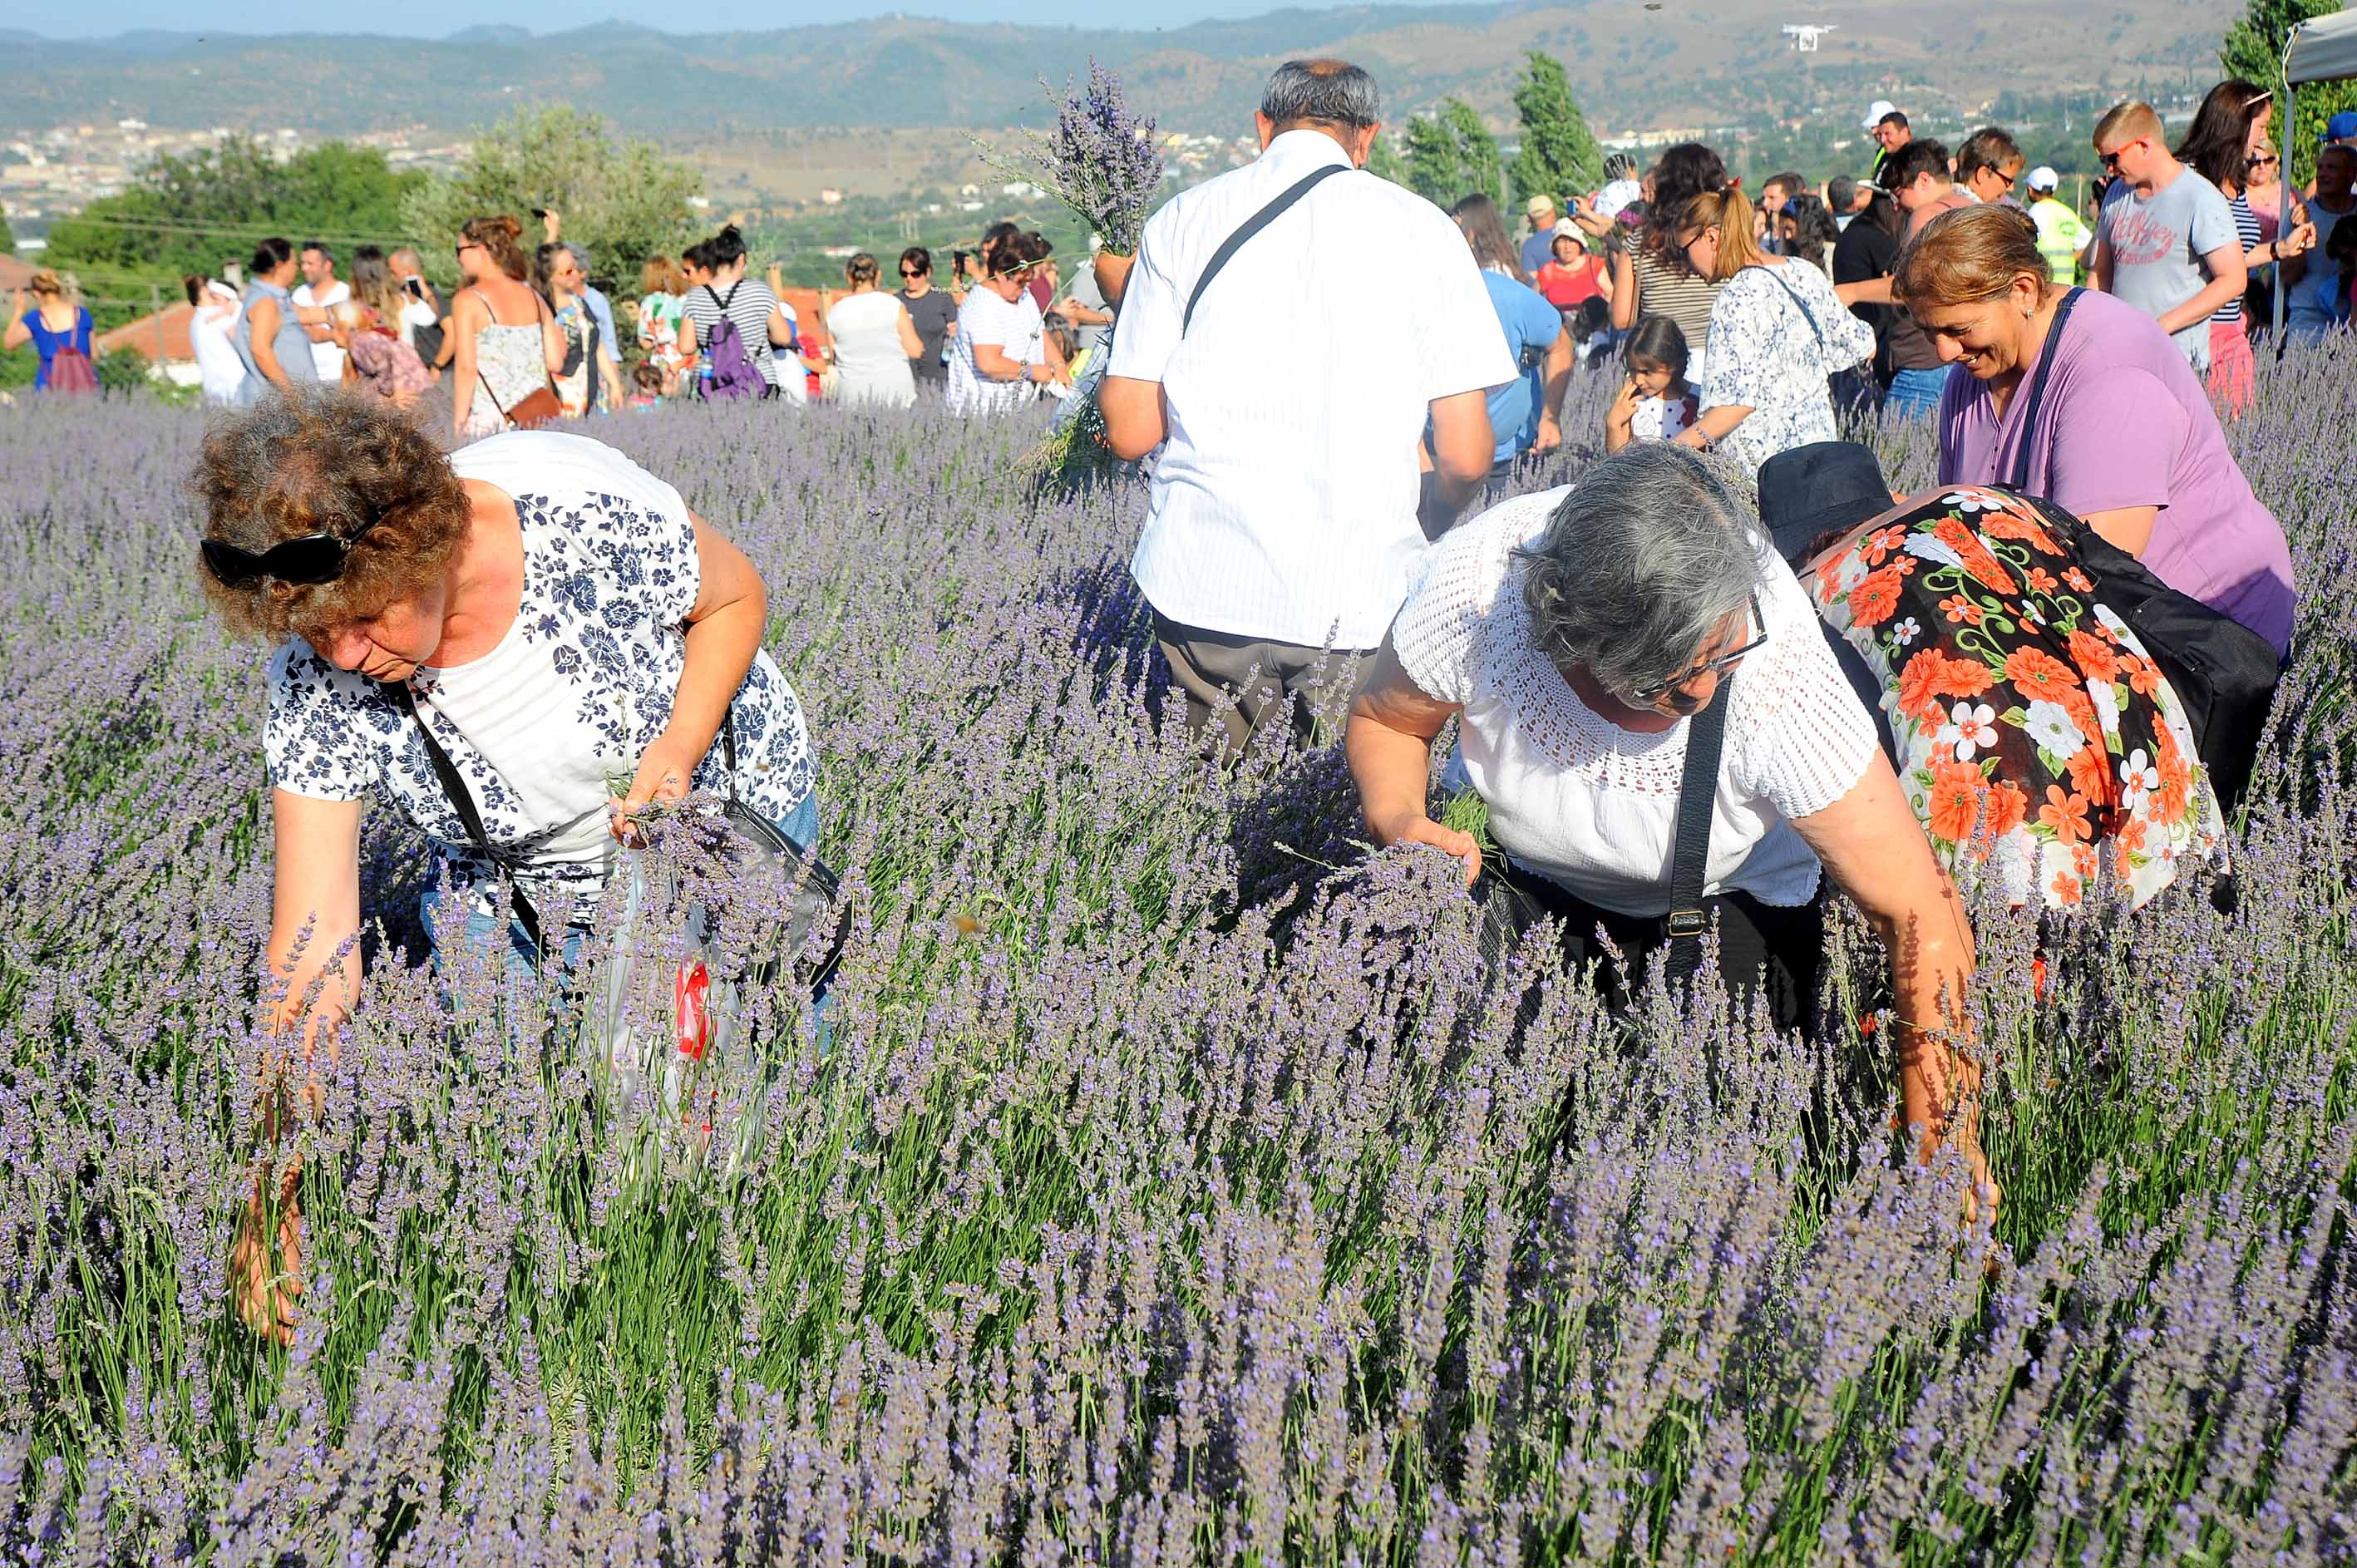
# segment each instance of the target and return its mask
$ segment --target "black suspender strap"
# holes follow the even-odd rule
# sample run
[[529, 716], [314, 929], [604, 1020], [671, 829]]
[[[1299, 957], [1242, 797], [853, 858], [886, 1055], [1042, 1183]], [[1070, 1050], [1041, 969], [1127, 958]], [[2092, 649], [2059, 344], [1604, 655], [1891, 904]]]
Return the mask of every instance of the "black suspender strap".
[[2048, 377], [2058, 353], [2061, 336], [2073, 304], [2083, 291], [2075, 286], [2066, 292], [2057, 308], [2025, 396], [2015, 459], [2008, 488], [2027, 495], [2036, 421], [2041, 407]]
[[1676, 816], [1672, 865], [1670, 908], [1664, 922], [1668, 941], [1668, 971], [1674, 983], [1690, 981], [1700, 966], [1708, 921], [1704, 904], [1713, 817], [1733, 675], [1722, 675], [1712, 701], [1690, 718]]
[[1332, 176], [1351, 171], [1351, 166], [1329, 164], [1318, 167], [1277, 196], [1234, 231], [1220, 246], [1202, 271], [1189, 299], [1182, 318], [1182, 338], [1190, 324], [1193, 313], [1205, 290], [1240, 248], [1325, 179]]
[[[507, 859], [490, 842], [477, 805], [459, 771], [425, 721], [405, 680], [380, 683], [390, 699], [414, 724], [426, 751], [430, 765], [477, 851], [497, 869], [511, 870]], [[545, 951], [539, 918], [529, 898], [511, 883], [511, 898], [515, 920], [522, 925], [536, 953]]]

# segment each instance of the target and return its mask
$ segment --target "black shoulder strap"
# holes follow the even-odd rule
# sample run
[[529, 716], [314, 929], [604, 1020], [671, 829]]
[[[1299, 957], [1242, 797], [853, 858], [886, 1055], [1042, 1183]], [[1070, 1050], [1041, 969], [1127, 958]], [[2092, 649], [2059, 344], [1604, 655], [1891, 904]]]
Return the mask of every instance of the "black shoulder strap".
[[[381, 682], [387, 696], [414, 725], [426, 751], [431, 767], [474, 846], [494, 866], [505, 867], [505, 859], [490, 840], [479, 809], [460, 773], [425, 720], [405, 681]], [[511, 886], [511, 903], [515, 918], [523, 928], [536, 952], [545, 950], [537, 913], [527, 897]]]
[[1194, 310], [1205, 290], [1240, 248], [1325, 179], [1334, 175], [1351, 172], [1351, 166], [1329, 164], [1318, 167], [1277, 196], [1235, 231], [1219, 247], [1202, 271], [1189, 299], [1182, 318], [1182, 338], [1189, 326]]
[[1670, 908], [1664, 923], [1669, 940], [1668, 969], [1673, 982], [1690, 981], [1699, 968], [1708, 918], [1703, 907], [1719, 767], [1734, 676], [1722, 674], [1713, 700], [1690, 718], [1675, 823], [1672, 866]]
[[2050, 371], [2058, 354], [2061, 335], [2073, 305], [2083, 291], [2075, 286], [2065, 293], [2058, 306], [2029, 384], [2026, 392], [2015, 460], [2007, 486], [2018, 492], [2027, 494], [2036, 421], [2040, 409]]

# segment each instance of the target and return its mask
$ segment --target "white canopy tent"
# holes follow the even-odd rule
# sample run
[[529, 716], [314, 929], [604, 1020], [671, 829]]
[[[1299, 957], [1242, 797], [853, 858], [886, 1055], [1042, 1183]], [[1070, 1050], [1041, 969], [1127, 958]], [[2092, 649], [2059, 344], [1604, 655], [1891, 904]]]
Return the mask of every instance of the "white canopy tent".
[[[2357, 77], [2357, 12], [2344, 10], [2311, 18], [2298, 25], [2287, 37], [2282, 70], [2286, 91], [2284, 121], [2287, 147], [2297, 121], [2297, 90], [2302, 84]], [[2291, 195], [2290, 161], [2287, 155], [2282, 173], [2284, 196], [2278, 232], [2289, 232]], [[2283, 343], [2286, 303], [2284, 287], [2274, 290], [2273, 327], [2279, 352]]]

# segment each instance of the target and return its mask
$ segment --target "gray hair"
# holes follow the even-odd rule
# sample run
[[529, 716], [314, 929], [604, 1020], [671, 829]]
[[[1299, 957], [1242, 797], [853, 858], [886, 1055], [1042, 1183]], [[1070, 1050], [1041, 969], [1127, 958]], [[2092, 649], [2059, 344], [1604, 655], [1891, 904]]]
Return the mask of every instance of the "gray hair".
[[569, 252], [583, 274], [586, 283], [591, 270], [591, 262], [589, 254], [582, 245], [565, 241], [563, 247]]
[[1524, 590], [1535, 646], [1560, 668], [1582, 667], [1610, 693], [1625, 694], [1658, 688], [1689, 669], [1707, 639], [1744, 608], [1762, 581], [1765, 553], [1755, 539], [1755, 518], [1737, 491], [1700, 456], [1676, 444], [1642, 441], [1597, 463], [1559, 503], [1543, 537], [1519, 554], [1527, 564]]
[[1318, 121], [1361, 128], [1381, 123], [1380, 93], [1372, 76], [1360, 67], [1340, 59], [1322, 58], [1287, 60], [1275, 70], [1265, 88], [1259, 112], [1278, 126], [1299, 121]]
[[1602, 166], [1603, 175], [1608, 181], [1631, 177], [1634, 175], [1636, 167], [1635, 160], [1629, 153], [1617, 151], [1605, 156]]

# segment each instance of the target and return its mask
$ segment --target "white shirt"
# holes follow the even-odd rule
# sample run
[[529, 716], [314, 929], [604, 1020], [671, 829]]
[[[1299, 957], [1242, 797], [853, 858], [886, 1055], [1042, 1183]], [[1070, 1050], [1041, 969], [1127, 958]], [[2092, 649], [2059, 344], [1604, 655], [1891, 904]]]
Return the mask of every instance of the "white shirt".
[[[1488, 803], [1490, 832], [1516, 860], [1600, 908], [1640, 918], [1665, 914], [1689, 722], [1658, 733], [1633, 733], [1590, 711], [1534, 641], [1523, 586], [1525, 569], [1512, 553], [1541, 537], [1567, 488], [1510, 499], [1456, 529], [1431, 551], [1391, 633], [1406, 675], [1434, 699], [1463, 706], [1458, 753], [1449, 765]], [[1809, 600], [1787, 566], [1763, 551], [1764, 583], [1759, 593], [1767, 638], [1720, 690], [1730, 702], [1714, 807], [1706, 892], [1745, 891], [1770, 905], [1805, 904], [1818, 886], [1820, 865], [1790, 821], [1815, 813], [1848, 794], [1878, 747], [1875, 725], [1842, 675]]]
[[1321, 166], [1348, 164], [1342, 146], [1317, 130], [1279, 134], [1256, 162], [1177, 195], [1148, 222], [1110, 351], [1109, 375], [1162, 384], [1169, 435], [1153, 472], [1150, 510], [1131, 568], [1154, 609], [1188, 627], [1304, 647], [1372, 648], [1380, 642], [1426, 545], [1415, 516], [1419, 483], [1416, 450], [1433, 399], [1506, 384], [1519, 373], [1463, 234], [1435, 205], [1393, 183], [1358, 171], [1331, 176], [1236, 252], [1201, 299], [1190, 329], [1181, 329], [1186, 304], [1212, 253], [1270, 200]]
[[[347, 351], [332, 340], [311, 342], [311, 354], [319, 380], [331, 385], [341, 381]], [[293, 301], [296, 306], [331, 307], [350, 300], [352, 293], [347, 282], [337, 280], [323, 293], [316, 293], [307, 282], [293, 290]]]
[[231, 338], [237, 320], [237, 301], [209, 292], [193, 309], [189, 324], [190, 345], [198, 364], [203, 398], [209, 406], [232, 406], [246, 372]]
[[1628, 207], [1642, 199], [1641, 183], [1632, 178], [1623, 178], [1609, 182], [1598, 191], [1593, 206], [1596, 214], [1606, 219], [1614, 219]]
[[906, 408], [915, 402], [913, 363], [902, 346], [899, 328], [906, 311], [895, 294], [871, 290], [837, 300], [825, 317], [840, 374], [839, 401], [846, 404], [866, 403]]
[[1044, 362], [1044, 324], [1042, 315], [1028, 290], [1019, 293], [1013, 303], [1006, 302], [985, 284], [970, 289], [959, 314], [957, 330], [950, 338], [946, 400], [951, 412], [963, 414], [1004, 413], [1032, 400], [1034, 385], [1027, 381], [999, 381], [982, 377], [974, 357], [977, 344], [997, 345], [1007, 359], [1022, 365]]

